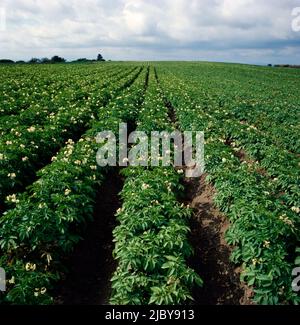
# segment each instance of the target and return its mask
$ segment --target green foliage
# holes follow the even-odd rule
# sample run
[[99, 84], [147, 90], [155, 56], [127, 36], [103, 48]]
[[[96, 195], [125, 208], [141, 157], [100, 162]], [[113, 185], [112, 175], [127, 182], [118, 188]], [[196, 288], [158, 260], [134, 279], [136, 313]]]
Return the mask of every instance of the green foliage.
[[[255, 75], [250, 67], [228, 65], [202, 64], [191, 63], [186, 65], [158, 64], [158, 72], [163, 90], [175, 108], [181, 129], [186, 130], [201, 130], [205, 132], [206, 143], [205, 147], [207, 178], [216, 187], [215, 204], [230, 218], [231, 226], [226, 235], [227, 242], [235, 247], [232, 257], [233, 261], [242, 266], [243, 271], [241, 279], [254, 289], [254, 301], [259, 304], [276, 304], [299, 303], [299, 297], [291, 289], [293, 264], [290, 253], [299, 242], [300, 237], [299, 228], [300, 223], [299, 158], [295, 153], [299, 150], [299, 109], [299, 96], [289, 88], [297, 88], [296, 71], [290, 76], [281, 71], [275, 76], [260, 68], [253, 68], [261, 71], [260, 82], [251, 79]], [[294, 78], [292, 85], [288, 84], [289, 78]], [[253, 87], [249, 90], [248, 81]], [[279, 86], [285, 90], [279, 91]], [[285, 93], [289, 94], [288, 100]]]
[[[64, 260], [81, 239], [86, 223], [92, 220], [96, 187], [105, 179], [107, 169], [97, 168], [95, 158], [98, 147], [93, 138], [97, 132], [109, 129], [116, 132], [120, 122], [132, 122], [140, 131], [170, 130], [177, 126], [182, 130], [204, 131], [206, 139], [205, 147], [207, 179], [216, 189], [215, 204], [229, 218], [231, 225], [226, 234], [226, 241], [234, 247], [231, 260], [242, 267], [241, 280], [253, 288], [255, 302], [259, 304], [300, 304], [299, 296], [291, 290], [292, 269], [299, 264], [299, 239], [300, 212], [299, 171], [299, 72], [292, 70], [272, 70], [268, 68], [204, 63], [156, 63], [158, 84], [152, 67], [145, 95], [145, 69], [141, 72], [138, 64], [115, 64], [105, 65], [4, 65], [0, 67], [3, 81], [0, 86], [0, 205], [5, 212], [0, 220], [0, 265], [5, 265], [8, 276], [8, 292], [0, 295], [1, 303], [20, 304], [48, 304], [52, 302], [52, 287], [64, 271]], [[123, 205], [117, 216], [119, 224], [114, 231], [115, 250], [114, 254], [118, 267], [113, 277], [111, 304], [181, 304], [191, 302], [191, 288], [203, 285], [201, 278], [187, 266], [186, 260], [193, 252], [188, 242], [190, 210], [177, 201], [182, 192], [181, 177], [173, 168], [139, 168], [124, 168], [125, 185], [121, 194]], [[178, 122], [171, 123], [165, 99], [169, 100], [174, 108]]]
[[20, 113], [17, 117], [13, 115], [4, 116], [5, 122], [2, 128], [0, 144], [0, 205], [3, 203], [6, 197], [23, 188], [35, 178], [35, 172], [47, 163], [51, 158], [64, 144], [67, 140], [71, 138], [75, 139], [92, 125], [97, 116], [100, 107], [106, 105], [111, 99], [115, 98], [120, 91], [130, 85], [136, 77], [139, 70], [135, 67], [128, 67], [122, 73], [116, 68], [117, 75], [115, 75], [115, 71], [109, 72], [104, 71], [101, 75], [103, 79], [99, 84], [95, 82], [94, 78], [89, 77], [83, 82], [79, 80], [67, 90], [50, 100], [50, 107], [41, 109], [41, 105], [37, 103], [31, 107]]
[[2, 299], [5, 303], [18, 304], [47, 304], [52, 302], [51, 293], [52, 286], [60, 277], [64, 270], [64, 261], [76, 245], [80, 241], [86, 224], [92, 219], [97, 186], [101, 184], [108, 168], [99, 168], [96, 164], [96, 154], [99, 147], [95, 137], [97, 132], [109, 129], [117, 134], [119, 125], [128, 115], [128, 110], [134, 113], [141, 99], [144, 87], [146, 73], [138, 69], [135, 73], [126, 78], [122, 88], [116, 82], [115, 86], [120, 87], [118, 101], [122, 100], [122, 106], [118, 106], [112, 101], [105, 107], [99, 107], [97, 122], [93, 122], [90, 129], [76, 143], [70, 139], [66, 142], [64, 147], [52, 159], [52, 163], [48, 165], [37, 173], [38, 179], [23, 194], [15, 195], [10, 203], [15, 207], [5, 212], [0, 220], [0, 245], [2, 254], [0, 265], [8, 266], [7, 270], [9, 281], [8, 291]]
[[[129, 167], [122, 172], [126, 179], [121, 195], [123, 202], [123, 206], [118, 212], [117, 217], [120, 224], [114, 229], [114, 239], [115, 245], [114, 256], [118, 263], [118, 268], [112, 279], [113, 292], [110, 303], [123, 305], [132, 304], [138, 305], [142, 304], [171, 305], [187, 303], [192, 300], [191, 289], [195, 286], [202, 286], [203, 282], [199, 276], [187, 266], [186, 259], [193, 253], [187, 238], [190, 231], [187, 223], [192, 212], [182, 204], [178, 203], [177, 196], [182, 190], [181, 177], [172, 167], [166, 168], [159, 167], [155, 168]], [[154, 130], [168, 130], [172, 128], [168, 116], [168, 111], [164, 104], [152, 71], [150, 75], [149, 83], [144, 102], [138, 117], [138, 129], [150, 132]]]

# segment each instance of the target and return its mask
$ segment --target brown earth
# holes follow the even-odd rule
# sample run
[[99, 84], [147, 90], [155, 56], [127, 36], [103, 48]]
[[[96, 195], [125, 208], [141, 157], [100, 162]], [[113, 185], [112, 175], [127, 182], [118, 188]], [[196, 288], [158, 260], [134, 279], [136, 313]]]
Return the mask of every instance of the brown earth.
[[185, 203], [190, 205], [195, 210], [191, 222], [191, 231], [190, 241], [196, 252], [189, 262], [191, 267], [201, 276], [204, 281], [204, 288], [198, 288], [194, 290], [193, 295], [196, 304], [201, 305], [244, 305], [251, 304], [250, 298], [253, 292], [240, 282], [240, 272], [230, 260], [232, 249], [225, 241], [225, 234], [230, 225], [228, 219], [213, 205], [213, 199], [215, 192], [213, 187], [205, 182], [205, 174], [200, 180], [194, 179], [188, 179], [185, 181], [186, 189], [186, 198]]
[[123, 186], [122, 180], [118, 175], [117, 171], [108, 174], [106, 181], [103, 184], [97, 195], [94, 216], [94, 221], [90, 224], [82, 241], [77, 247], [71, 257], [68, 264], [69, 272], [64, 280], [60, 283], [56, 298], [55, 303], [61, 305], [103, 305], [108, 304], [111, 292], [110, 280], [116, 268], [116, 264], [112, 257], [112, 253], [114, 246], [112, 232], [116, 225], [115, 213], [121, 205], [118, 195]]

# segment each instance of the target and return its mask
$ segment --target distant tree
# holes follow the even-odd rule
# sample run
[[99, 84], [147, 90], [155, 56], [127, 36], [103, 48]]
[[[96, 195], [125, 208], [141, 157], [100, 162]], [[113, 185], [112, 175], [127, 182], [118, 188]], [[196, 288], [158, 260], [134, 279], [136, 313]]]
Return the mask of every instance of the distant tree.
[[102, 61], [106, 61], [105, 60], [101, 54], [98, 54], [97, 59], [97, 61], [104, 62]]
[[273, 67], [273, 65], [272, 64], [268, 64], [268, 67]]
[[73, 62], [86, 62], [91, 61], [86, 58], [80, 58], [75, 61]]
[[41, 63], [46, 64], [46, 63], [50, 63], [51, 62], [49, 58], [46, 57], [41, 59]]
[[28, 63], [32, 64], [36, 64], [41, 62], [40, 59], [36, 58], [33, 58], [29, 60]]
[[19, 60], [15, 62], [18, 64], [25, 64], [26, 62], [22, 60]]
[[63, 58], [58, 56], [53, 56], [51, 59], [51, 63], [63, 63], [67, 61]]
[[0, 63], [3, 64], [11, 64], [16, 63], [12, 60], [8, 59], [0, 59]]

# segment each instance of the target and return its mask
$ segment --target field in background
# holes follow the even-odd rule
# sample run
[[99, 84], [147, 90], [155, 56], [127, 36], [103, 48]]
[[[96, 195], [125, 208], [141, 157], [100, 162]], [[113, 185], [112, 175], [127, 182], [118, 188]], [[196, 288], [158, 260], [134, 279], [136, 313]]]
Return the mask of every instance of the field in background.
[[[0, 107], [0, 265], [6, 271], [7, 291], [0, 294], [0, 303], [7, 304], [159, 304], [300, 304], [300, 296], [292, 287], [293, 271], [299, 263], [300, 248], [300, 164], [300, 70], [215, 63], [180, 62], [110, 63], [96, 64], [28, 65], [1, 66]], [[205, 131], [206, 174], [199, 179], [187, 180], [180, 169], [156, 167], [100, 168], [95, 161], [99, 146], [95, 140], [97, 132], [108, 130], [117, 133], [120, 122], [127, 122], [131, 128], [149, 133], [153, 130]]]

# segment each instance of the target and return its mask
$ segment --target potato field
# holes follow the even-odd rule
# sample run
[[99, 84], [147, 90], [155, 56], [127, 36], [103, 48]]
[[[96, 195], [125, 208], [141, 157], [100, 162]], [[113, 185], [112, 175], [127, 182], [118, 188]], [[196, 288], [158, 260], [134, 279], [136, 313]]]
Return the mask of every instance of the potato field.
[[[24, 65], [1, 65], [0, 104], [0, 265], [6, 272], [6, 290], [0, 293], [0, 305], [90, 304], [97, 305], [246, 305], [291, 305], [300, 303], [300, 294], [295, 289], [296, 269], [300, 264], [300, 70], [232, 64], [189, 62], [107, 62], [103, 63]], [[152, 131], [203, 131], [205, 139], [205, 173], [197, 178], [185, 178], [184, 168], [139, 166], [100, 167], [95, 158], [100, 145], [96, 140], [97, 133], [107, 131], [119, 135], [119, 123], [127, 123], [131, 131], [140, 130], [150, 135]]]

